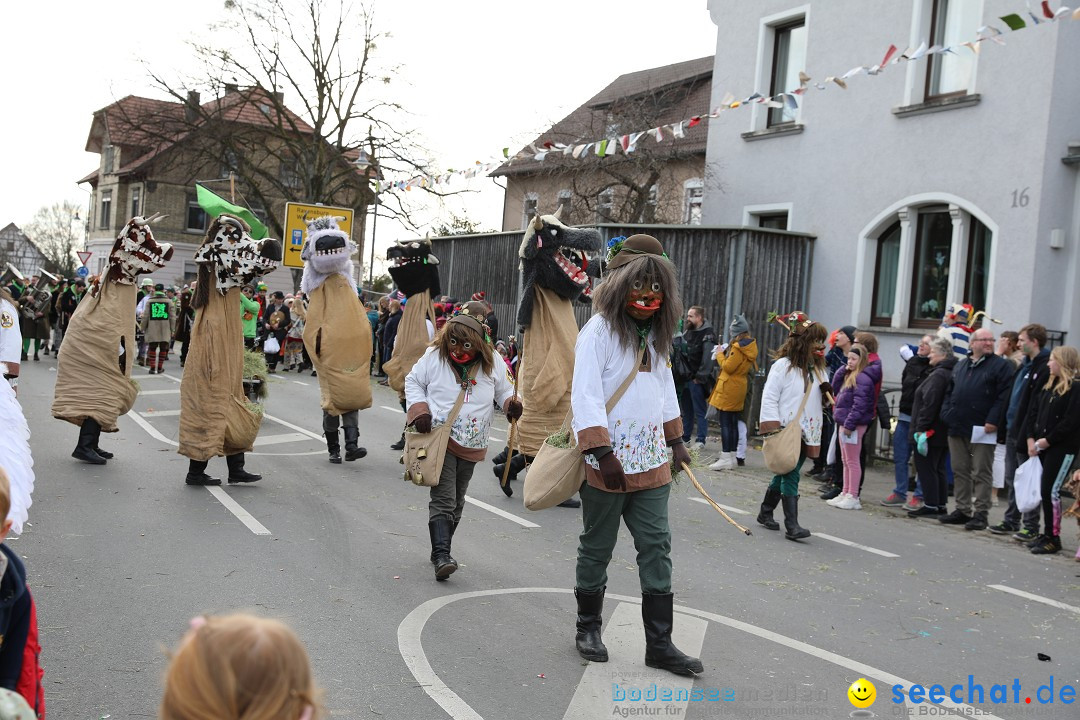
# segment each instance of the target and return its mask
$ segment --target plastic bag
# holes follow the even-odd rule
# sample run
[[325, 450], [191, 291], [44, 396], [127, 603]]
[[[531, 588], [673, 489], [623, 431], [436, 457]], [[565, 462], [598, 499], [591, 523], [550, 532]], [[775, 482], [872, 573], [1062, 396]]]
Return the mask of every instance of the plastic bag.
[[1039, 456], [1030, 458], [1017, 468], [1014, 477], [1014, 488], [1017, 507], [1022, 513], [1034, 510], [1042, 505], [1041, 488], [1042, 465]]
[[275, 354], [279, 352], [281, 348], [278, 340], [274, 335], [270, 335], [266, 340], [263, 346], [263, 352], [267, 354]]
[[996, 445], [994, 459], [992, 469], [992, 486], [999, 489], [1005, 487], [1005, 471], [1006, 445], [1000, 443]]

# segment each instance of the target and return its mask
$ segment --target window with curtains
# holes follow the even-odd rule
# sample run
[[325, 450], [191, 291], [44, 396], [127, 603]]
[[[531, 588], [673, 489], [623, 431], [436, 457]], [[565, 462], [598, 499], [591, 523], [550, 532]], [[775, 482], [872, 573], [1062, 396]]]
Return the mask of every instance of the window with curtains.
[[900, 223], [896, 222], [878, 239], [875, 265], [871, 317], [871, 326], [890, 326], [895, 308], [895, 300], [899, 274], [899, 267], [901, 228]]
[[[799, 72], [805, 69], [807, 32], [804, 17], [773, 28], [774, 36], [770, 90], [771, 97], [800, 87]], [[778, 108], [769, 108], [767, 127], [795, 123], [797, 111], [785, 105]]]
[[[937, 328], [949, 303], [968, 302], [978, 309], [985, 309], [989, 299], [989, 274], [993, 237], [989, 228], [969, 213], [940, 204], [908, 208], [910, 237], [906, 238], [899, 219], [887, 227], [876, 239], [873, 272], [873, 283], [869, 319], [872, 326], [890, 327], [897, 309], [897, 297], [909, 297], [907, 326], [913, 328]], [[962, 242], [959, 257], [954, 257], [954, 242]], [[912, 243], [910, 254], [902, 252], [904, 242]], [[901, 262], [905, 255], [913, 260]]]
[[[983, 0], [932, 0], [929, 46], [955, 46], [974, 38], [977, 30], [982, 24], [981, 20]], [[959, 48], [952, 52], [929, 55], [926, 59], [927, 69], [925, 99], [961, 96], [969, 92], [977, 56], [966, 48]]]

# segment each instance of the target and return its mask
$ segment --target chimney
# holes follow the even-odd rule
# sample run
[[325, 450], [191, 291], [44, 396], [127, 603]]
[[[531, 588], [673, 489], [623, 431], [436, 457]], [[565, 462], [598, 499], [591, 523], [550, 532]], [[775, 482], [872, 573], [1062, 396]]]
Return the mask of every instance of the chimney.
[[226, 94], [238, 92], [239, 88], [238, 84], [234, 82], [228, 82], [224, 84], [224, 89]]
[[284, 93], [281, 91], [276, 91], [273, 93], [275, 98], [279, 104], [283, 104], [284, 100]]
[[195, 90], [188, 90], [185, 112], [185, 117], [187, 121], [192, 122], [196, 120], [199, 114], [200, 100], [200, 93]]

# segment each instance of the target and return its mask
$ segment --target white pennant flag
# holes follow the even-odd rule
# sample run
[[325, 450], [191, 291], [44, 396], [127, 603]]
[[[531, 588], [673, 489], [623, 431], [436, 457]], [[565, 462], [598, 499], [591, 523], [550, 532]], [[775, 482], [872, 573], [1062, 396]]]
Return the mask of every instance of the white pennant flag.
[[685, 121], [681, 121], [677, 123], [674, 123], [669, 126], [675, 138], [685, 138], [684, 125]]

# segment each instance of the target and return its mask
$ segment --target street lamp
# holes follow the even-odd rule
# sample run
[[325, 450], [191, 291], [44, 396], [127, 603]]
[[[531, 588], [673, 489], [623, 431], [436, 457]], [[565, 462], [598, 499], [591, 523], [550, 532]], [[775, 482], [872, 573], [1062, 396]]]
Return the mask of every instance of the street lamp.
[[373, 285], [373, 278], [375, 245], [374, 241], [376, 232], [379, 200], [379, 189], [380, 171], [375, 153], [374, 139], [371, 135], [371, 129], [369, 126], [369, 143], [370, 153], [361, 148], [355, 164], [365, 175], [369, 180], [373, 171], [375, 180], [374, 201], [374, 213], [372, 221], [372, 231], [369, 240], [370, 246], [369, 269], [369, 290]]

